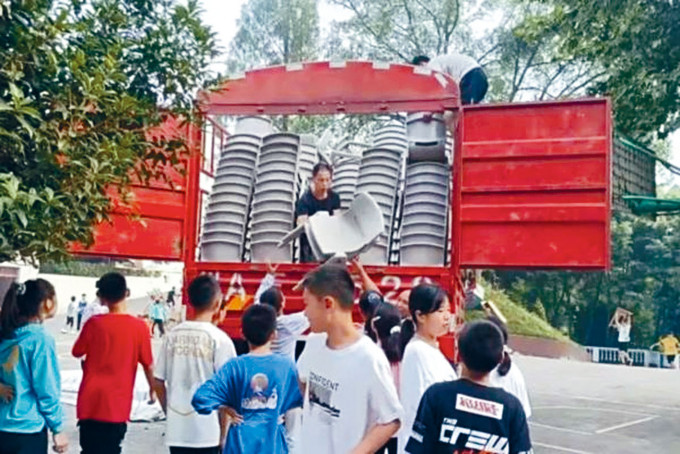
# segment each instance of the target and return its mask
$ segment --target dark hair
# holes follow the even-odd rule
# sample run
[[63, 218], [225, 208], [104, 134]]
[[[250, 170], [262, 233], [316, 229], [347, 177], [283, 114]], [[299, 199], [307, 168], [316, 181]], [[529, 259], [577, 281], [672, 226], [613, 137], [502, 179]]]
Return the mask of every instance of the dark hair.
[[327, 163], [323, 162], [319, 162], [313, 167], [312, 172], [312, 177], [316, 177], [319, 172], [325, 170], [329, 172], [332, 178], [333, 174], [333, 169], [331, 165]]
[[336, 299], [344, 309], [352, 310], [354, 303], [354, 282], [348, 270], [344, 266], [330, 264], [320, 266], [308, 273], [304, 280], [304, 287], [310, 292], [319, 298], [330, 296]]
[[426, 63], [430, 62], [430, 58], [427, 56], [423, 55], [420, 55], [416, 56], [412, 59], [411, 64], [417, 66], [423, 64], [421, 63]]
[[441, 287], [435, 284], [419, 284], [412, 289], [409, 298], [409, 309], [411, 316], [411, 320], [406, 320], [402, 327], [402, 347], [404, 349], [415, 333], [417, 322], [416, 312], [423, 314], [429, 314], [438, 311], [447, 299], [447, 294]]
[[502, 359], [504, 349], [502, 331], [493, 323], [486, 320], [478, 320], [465, 325], [461, 331], [458, 342], [460, 354], [463, 362], [470, 371], [482, 374], [487, 374], [497, 367]]
[[13, 337], [15, 330], [27, 324], [29, 320], [38, 315], [40, 311], [41, 304], [47, 299], [55, 297], [55, 289], [51, 283], [41, 278], [33, 280], [29, 280], [22, 284], [14, 282], [10, 286], [4, 298], [0, 312], [0, 338], [7, 339]]
[[71, 301], [76, 301], [76, 296], [72, 296], [71, 299]]
[[249, 344], [258, 347], [267, 343], [276, 329], [276, 319], [277, 315], [272, 307], [264, 304], [256, 304], [249, 307], [243, 314], [241, 319], [243, 335]]
[[[507, 345], [509, 337], [509, 333], [507, 327], [498, 317], [492, 315], [487, 317], [487, 320], [497, 326], [502, 333], [504, 345]], [[508, 352], [504, 350], [502, 359], [498, 367], [498, 372], [500, 376], [505, 376], [508, 374], [512, 364], [511, 358]]]
[[218, 281], [212, 276], [205, 273], [194, 278], [190, 283], [188, 287], [188, 291], [189, 303], [197, 310], [202, 311], [210, 307], [220, 292], [220, 287]]
[[259, 303], [267, 305], [273, 308], [277, 314], [281, 311], [283, 303], [283, 294], [279, 287], [273, 286], [268, 289], [261, 294], [259, 299]]
[[383, 296], [378, 292], [373, 290], [369, 290], [364, 292], [360, 295], [359, 302], [359, 307], [362, 314], [366, 319], [370, 319], [373, 315], [378, 306], [383, 302]]
[[379, 305], [383, 304], [384, 301], [382, 295], [378, 292], [371, 290], [361, 293], [359, 300], [359, 308], [364, 320], [364, 333], [375, 342], [377, 339], [376, 335], [371, 325], [371, 322], [374, 314]]
[[372, 330], [376, 335], [387, 358], [390, 363], [396, 363], [401, 361], [403, 353], [401, 338], [401, 317], [399, 311], [394, 305], [386, 303], [381, 303], [376, 309], [374, 314], [371, 320]]
[[96, 288], [98, 289], [97, 296], [104, 302], [115, 304], [126, 298], [127, 288], [126, 280], [123, 275], [117, 272], [110, 272], [103, 275], [96, 283]]

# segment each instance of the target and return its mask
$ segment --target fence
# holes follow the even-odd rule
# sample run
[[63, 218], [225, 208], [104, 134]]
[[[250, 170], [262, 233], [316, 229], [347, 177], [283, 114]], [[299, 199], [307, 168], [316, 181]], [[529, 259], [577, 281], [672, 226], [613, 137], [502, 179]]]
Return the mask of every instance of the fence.
[[[659, 352], [641, 349], [629, 349], [628, 353], [632, 360], [635, 366], [654, 367], [668, 366], [667, 361]], [[592, 361], [598, 363], [620, 363], [619, 354], [619, 350], [616, 348], [602, 347], [585, 347]]]

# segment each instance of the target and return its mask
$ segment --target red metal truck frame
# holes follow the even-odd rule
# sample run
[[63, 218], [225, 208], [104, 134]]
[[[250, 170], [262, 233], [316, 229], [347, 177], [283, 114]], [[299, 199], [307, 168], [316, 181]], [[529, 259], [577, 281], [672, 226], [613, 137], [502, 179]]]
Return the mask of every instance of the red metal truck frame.
[[[609, 236], [610, 198], [611, 115], [609, 101], [604, 98], [553, 102], [460, 106], [458, 85], [448, 76], [410, 65], [366, 62], [316, 62], [268, 68], [247, 72], [244, 77], [227, 81], [216, 90], [200, 93], [197, 106], [206, 123], [211, 123], [221, 142], [227, 134], [210, 119], [210, 115], [269, 115], [372, 114], [453, 111], [459, 119], [451, 132], [455, 143], [452, 176], [450, 235], [452, 244], [448, 267], [376, 266], [366, 268], [385, 292], [394, 291], [397, 280], [407, 280], [405, 289], [423, 277], [438, 282], [448, 292], [457, 315], [461, 315], [462, 295], [460, 268], [515, 268], [605, 270], [610, 266]], [[265, 272], [265, 265], [257, 263], [218, 263], [197, 261], [197, 246], [200, 233], [201, 172], [211, 175], [214, 160], [206, 161], [202, 151], [205, 139], [195, 125], [190, 125], [187, 135], [192, 150], [187, 165], [186, 186], [182, 188], [184, 219], [173, 218], [173, 234], [181, 243], [181, 256], [164, 242], [155, 258], [182, 259], [185, 265], [185, 284], [200, 272], [218, 273], [225, 289], [234, 273], [240, 274], [244, 286], [251, 295]], [[140, 249], [153, 248], [154, 240], [142, 231], [122, 237], [131, 246], [112, 251], [113, 240], [107, 238], [105, 247], [96, 247], [104, 238], [100, 235], [91, 250], [82, 253], [148, 258]], [[280, 281], [287, 296], [287, 311], [302, 310], [301, 299], [289, 290], [313, 265], [281, 264], [278, 270], [285, 275]], [[240, 309], [228, 314], [223, 326], [233, 337], [240, 337], [239, 323]], [[147, 223], [164, 216], [156, 208]], [[117, 234], [115, 228], [102, 226], [108, 236]], [[452, 343], [448, 341], [446, 350], [451, 354]]]

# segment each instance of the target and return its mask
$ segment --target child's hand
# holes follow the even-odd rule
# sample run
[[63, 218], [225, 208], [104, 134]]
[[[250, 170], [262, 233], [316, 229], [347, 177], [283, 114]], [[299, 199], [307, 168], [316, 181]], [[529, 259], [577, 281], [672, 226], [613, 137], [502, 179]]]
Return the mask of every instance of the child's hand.
[[270, 260], [267, 260], [266, 264], [267, 272], [268, 274], [275, 275], [278, 269], [279, 265], [280, 264], [275, 265], [274, 266]]
[[57, 434], [53, 434], [53, 450], [58, 453], [63, 453], [67, 452], [68, 444], [68, 437], [63, 433], [59, 433]]
[[0, 401], [4, 402], [5, 403], [10, 403], [14, 398], [14, 388], [8, 385], [7, 385], [0, 383]]
[[220, 410], [229, 417], [232, 423], [232, 424], [237, 425], [242, 424], [244, 420], [243, 421], [243, 416], [241, 415], [232, 408], [231, 407], [223, 406], [224, 407], [220, 407]]

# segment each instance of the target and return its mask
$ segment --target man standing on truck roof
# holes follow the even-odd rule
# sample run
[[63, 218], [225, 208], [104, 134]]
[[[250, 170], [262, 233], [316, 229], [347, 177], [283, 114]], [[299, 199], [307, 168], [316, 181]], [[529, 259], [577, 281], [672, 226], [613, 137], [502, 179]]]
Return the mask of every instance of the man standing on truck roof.
[[[320, 211], [327, 211], [331, 216], [334, 215], [335, 211], [340, 209], [340, 196], [331, 190], [333, 172], [332, 168], [329, 164], [320, 162], [315, 165], [312, 172], [312, 178], [310, 187], [302, 196], [297, 204], [295, 213], [297, 225], [301, 225], [305, 223], [309, 217]], [[303, 233], [300, 238], [300, 263], [307, 263], [316, 261], [315, 257], [311, 249], [307, 236]]]
[[482, 101], [488, 89], [488, 82], [486, 74], [479, 63], [474, 59], [469, 56], [453, 52], [449, 54], [438, 56], [432, 59], [423, 55], [417, 56], [412, 60], [412, 64], [418, 66], [426, 66], [432, 69], [446, 74], [452, 77], [459, 85], [462, 104], [476, 104]]

